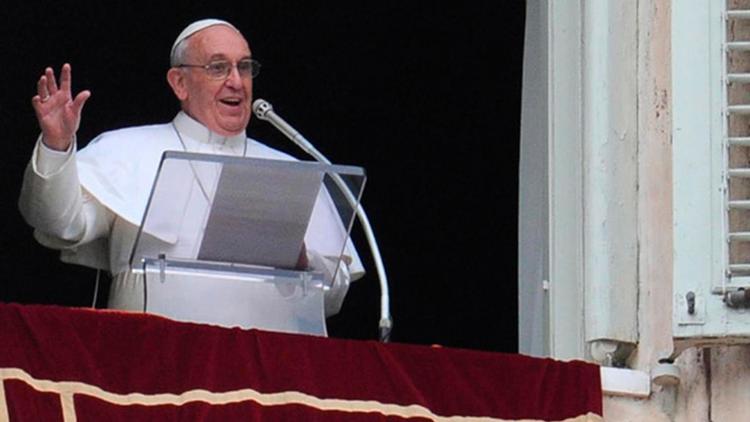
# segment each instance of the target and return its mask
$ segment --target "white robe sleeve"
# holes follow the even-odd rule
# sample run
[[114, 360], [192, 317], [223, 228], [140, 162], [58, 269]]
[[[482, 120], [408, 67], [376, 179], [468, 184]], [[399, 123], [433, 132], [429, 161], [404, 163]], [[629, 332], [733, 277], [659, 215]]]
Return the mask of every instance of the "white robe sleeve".
[[54, 249], [72, 249], [108, 235], [114, 216], [109, 210], [80, 188], [75, 157], [74, 144], [69, 151], [62, 153], [49, 150], [38, 139], [31, 160], [26, 169], [19, 199], [19, 209], [25, 220], [35, 229], [34, 236], [41, 244]]

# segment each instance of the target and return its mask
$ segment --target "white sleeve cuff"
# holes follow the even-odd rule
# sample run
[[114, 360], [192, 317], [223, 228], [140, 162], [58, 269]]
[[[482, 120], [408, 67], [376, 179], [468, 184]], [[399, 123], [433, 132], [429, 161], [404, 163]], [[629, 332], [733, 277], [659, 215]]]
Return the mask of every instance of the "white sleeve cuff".
[[72, 157], [75, 143], [75, 138], [66, 151], [62, 151], [54, 150], [45, 145], [42, 139], [42, 135], [40, 135], [37, 141], [37, 150], [35, 168], [38, 173], [42, 176], [47, 176], [59, 172]]

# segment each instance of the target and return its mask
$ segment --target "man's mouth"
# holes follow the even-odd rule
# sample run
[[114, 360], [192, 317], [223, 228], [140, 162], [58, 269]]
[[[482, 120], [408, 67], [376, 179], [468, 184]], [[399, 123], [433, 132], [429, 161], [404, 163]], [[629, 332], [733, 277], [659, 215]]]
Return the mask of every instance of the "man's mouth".
[[226, 105], [231, 106], [238, 106], [241, 104], [242, 100], [238, 98], [224, 98], [226, 99], [221, 99], [220, 102]]

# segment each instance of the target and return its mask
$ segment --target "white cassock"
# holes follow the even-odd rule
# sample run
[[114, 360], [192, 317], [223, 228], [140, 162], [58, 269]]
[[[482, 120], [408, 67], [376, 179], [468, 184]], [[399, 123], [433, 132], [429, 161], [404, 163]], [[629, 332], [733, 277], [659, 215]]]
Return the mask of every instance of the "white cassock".
[[[33, 235], [42, 245], [61, 250], [62, 261], [110, 271], [113, 275], [108, 308], [128, 310], [143, 310], [143, 276], [129, 272], [129, 259], [163, 152], [169, 150], [284, 160], [295, 160], [290, 156], [270, 148], [241, 134], [230, 138], [217, 135], [181, 111], [172, 123], [128, 128], [104, 133], [79, 152], [74, 152], [75, 146], [65, 153], [50, 150], [38, 141], [25, 174], [19, 204], [22, 215], [35, 230]], [[323, 257], [339, 256], [339, 251], [326, 232], [340, 225], [340, 221], [331, 221], [330, 215], [316, 203], [309, 230], [305, 236], [305, 244], [312, 257], [310, 265], [324, 267], [328, 264]], [[345, 265], [330, 282], [333, 287], [325, 295], [325, 311], [327, 316], [338, 313], [351, 281], [362, 277], [364, 270], [355, 248], [347, 241]], [[327, 268], [314, 268], [334, 276], [329, 264]], [[206, 304], [206, 306], [219, 306], [223, 304]]]

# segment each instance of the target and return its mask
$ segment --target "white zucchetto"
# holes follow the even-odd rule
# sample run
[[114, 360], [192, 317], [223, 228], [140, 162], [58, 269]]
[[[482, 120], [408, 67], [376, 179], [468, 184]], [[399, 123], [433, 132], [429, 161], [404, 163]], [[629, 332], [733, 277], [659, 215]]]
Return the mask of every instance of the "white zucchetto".
[[208, 27], [218, 25], [224, 25], [233, 28], [239, 32], [235, 26], [226, 21], [218, 19], [203, 19], [194, 22], [185, 27], [181, 33], [178, 36], [173, 44], [170, 54], [170, 60], [173, 61], [176, 48], [178, 44], [192, 35]]

